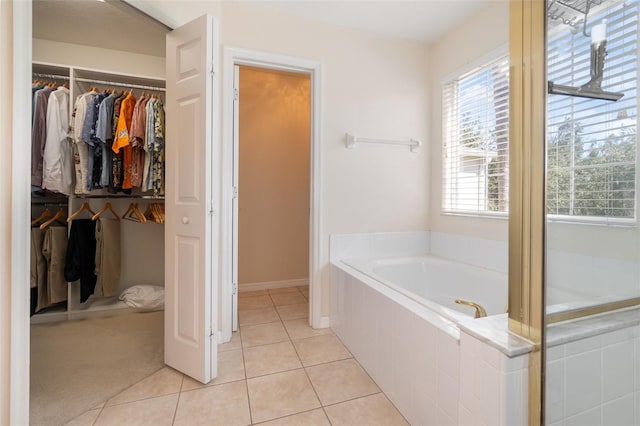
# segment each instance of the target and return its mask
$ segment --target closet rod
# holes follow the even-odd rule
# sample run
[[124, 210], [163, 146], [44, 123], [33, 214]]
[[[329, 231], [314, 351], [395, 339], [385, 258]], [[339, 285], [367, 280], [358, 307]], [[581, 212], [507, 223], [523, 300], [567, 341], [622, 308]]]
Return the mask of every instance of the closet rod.
[[65, 80], [70, 80], [70, 78], [69, 76], [57, 75], [49, 74], [37, 73], [33, 73], [31, 74], [35, 77], [52, 79]]
[[131, 84], [118, 82], [99, 80], [83, 78], [74, 78], [75, 81], [92, 83], [101, 85], [105, 85], [123, 87], [137, 89], [156, 91], [161, 91], [163, 92], [167, 90], [163, 87], [159, 87], [143, 85]]
[[46, 202], [36, 201], [32, 201], [31, 204], [34, 205], [39, 205], [47, 207], [64, 207], [68, 206], [68, 202]]
[[75, 195], [72, 199], [146, 199], [151, 200], [164, 201], [164, 196], [142, 195], [124, 195], [110, 194], [108, 195]]

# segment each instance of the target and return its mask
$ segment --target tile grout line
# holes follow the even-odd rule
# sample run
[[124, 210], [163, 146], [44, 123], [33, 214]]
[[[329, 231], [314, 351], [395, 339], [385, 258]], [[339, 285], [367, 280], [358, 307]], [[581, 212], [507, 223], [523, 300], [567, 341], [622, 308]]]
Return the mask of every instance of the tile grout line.
[[240, 333], [240, 342], [242, 358], [244, 373], [244, 380], [246, 392], [250, 421], [250, 425], [253, 425], [253, 417], [251, 407], [251, 398], [250, 398], [248, 382], [246, 367], [246, 359], [244, 349], [244, 343], [242, 337], [242, 333]]
[[[329, 422], [331, 424], [329, 417], [324, 408], [323, 404], [313, 383], [299, 354], [297, 349], [294, 344], [288, 331], [285, 326], [285, 332], [286, 332], [290, 342], [293, 347], [298, 359], [303, 367], [304, 373], [313, 390], [319, 404], [326, 418]], [[283, 325], [284, 327], [284, 322]]]
[[182, 393], [182, 389], [184, 384], [185, 379], [185, 375], [183, 373], [182, 378], [182, 380], [180, 386], [180, 392], [178, 393], [178, 397], [177, 399], [171, 424], [173, 425], [175, 424], [178, 408]]

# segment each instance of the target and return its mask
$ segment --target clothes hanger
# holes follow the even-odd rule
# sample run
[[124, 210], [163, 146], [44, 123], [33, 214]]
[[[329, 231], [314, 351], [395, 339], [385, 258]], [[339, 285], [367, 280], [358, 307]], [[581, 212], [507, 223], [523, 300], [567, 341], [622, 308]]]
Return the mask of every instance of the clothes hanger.
[[144, 213], [145, 218], [146, 218], [155, 222], [155, 223], [159, 223], [159, 219], [154, 208], [154, 204], [152, 203], [147, 204], [147, 208]]
[[59, 209], [54, 216], [45, 222], [40, 225], [40, 229], [42, 230], [46, 228], [54, 222], [57, 221], [60, 223], [64, 225], [65, 224], [62, 220], [61, 222], [60, 219], [64, 219], [65, 213], [63, 209]]
[[110, 203], [111, 202], [107, 202], [104, 207], [95, 214], [93, 215], [91, 219], [95, 221], [96, 220], [104, 213], [108, 210], [117, 220], [121, 220], [120, 219], [119, 215], [115, 212]]
[[133, 208], [133, 212], [137, 218], [139, 222], [144, 223], [148, 222], [147, 221], [147, 219], [140, 209], [138, 203], [135, 203]]
[[92, 216], [96, 213], [90, 208], [89, 204], [85, 201], [78, 210], [71, 215], [67, 220], [67, 222], [71, 222], [73, 220], [78, 216], [84, 211], [85, 211], [89, 212]]
[[40, 222], [53, 214], [49, 208], [46, 208], [37, 218], [32, 220], [31, 222], [31, 226], [35, 226], [36, 225]]
[[146, 223], [147, 219], [140, 211], [137, 203], [131, 203], [127, 211], [123, 214], [122, 219], [130, 220], [141, 223]]

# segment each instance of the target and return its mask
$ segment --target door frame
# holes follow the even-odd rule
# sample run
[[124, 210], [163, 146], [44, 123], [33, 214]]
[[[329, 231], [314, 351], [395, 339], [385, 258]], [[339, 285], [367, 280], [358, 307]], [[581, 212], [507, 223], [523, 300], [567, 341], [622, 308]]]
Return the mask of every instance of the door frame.
[[[10, 424], [28, 424], [29, 415], [30, 377], [30, 321], [29, 304], [30, 292], [25, 283], [29, 282], [29, 238], [31, 145], [23, 142], [30, 141], [31, 129], [30, 121], [31, 105], [29, 98], [31, 83], [32, 41], [32, 4], [30, 0], [12, 2], [8, 8], [12, 16], [6, 20], [13, 22], [12, 39], [2, 41], [2, 49], [8, 48], [7, 44], [11, 43], [8, 54], [12, 56], [12, 75], [6, 77], [12, 89], [4, 101], [11, 103], [12, 117], [4, 123], [9, 126], [12, 134], [11, 153], [2, 160], [3, 170], [11, 170], [10, 182], [3, 181], [3, 201], [10, 201], [10, 205], [4, 207], [9, 213], [2, 213], [2, 227], [10, 222], [11, 230], [2, 230], [4, 236], [10, 236], [10, 242], [3, 242], [2, 255], [10, 272], [10, 291], [0, 290], [3, 297], [0, 320], [4, 322], [0, 335], [3, 343], [9, 342], [8, 347], [3, 344], [0, 352], [0, 379], [0, 394], [9, 393], [0, 400], [0, 422], [8, 420]], [[7, 279], [7, 274], [3, 274], [2, 279]], [[6, 191], [10, 188], [10, 196]]]
[[321, 204], [321, 127], [321, 63], [318, 61], [253, 50], [224, 46], [223, 81], [222, 191], [221, 216], [221, 248], [220, 252], [221, 286], [221, 301], [220, 308], [222, 337], [224, 342], [230, 340], [232, 331], [233, 299], [233, 192], [234, 142], [233, 138], [234, 66], [244, 65], [268, 69], [301, 73], [309, 75], [311, 80], [310, 157], [310, 205], [309, 228], [309, 282], [310, 306], [309, 323], [314, 328], [324, 328], [329, 326], [328, 317], [321, 317], [321, 273], [320, 266], [322, 213]]

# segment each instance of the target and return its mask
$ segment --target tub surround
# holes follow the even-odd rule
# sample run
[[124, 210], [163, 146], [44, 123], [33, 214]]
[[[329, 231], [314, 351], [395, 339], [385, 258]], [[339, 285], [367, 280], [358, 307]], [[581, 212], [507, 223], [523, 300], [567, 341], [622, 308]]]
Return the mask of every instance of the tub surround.
[[457, 324], [460, 330], [466, 334], [499, 351], [506, 356], [512, 358], [527, 354], [533, 350], [533, 345], [530, 341], [515, 335], [508, 331], [508, 314], [499, 314], [476, 319], [465, 319], [458, 322]]
[[640, 351], [640, 307], [635, 309], [567, 322], [548, 327], [548, 342], [546, 371], [547, 383], [545, 396], [546, 422], [549, 426], [594, 424], [601, 425], [640, 425], [640, 365], [637, 361]]

